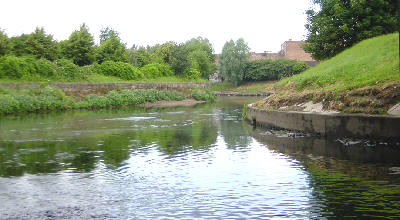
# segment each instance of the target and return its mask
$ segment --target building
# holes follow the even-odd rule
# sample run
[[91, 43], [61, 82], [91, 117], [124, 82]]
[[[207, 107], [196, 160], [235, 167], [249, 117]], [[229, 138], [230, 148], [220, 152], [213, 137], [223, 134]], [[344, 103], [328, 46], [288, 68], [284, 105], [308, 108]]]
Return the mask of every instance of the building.
[[301, 46], [304, 42], [305, 41], [293, 41], [290, 39], [289, 41], [285, 41], [281, 46], [281, 50], [279, 52], [275, 53], [263, 52], [265, 53], [258, 53], [252, 52], [251, 51], [249, 60], [268, 59], [279, 59], [283, 58], [288, 59], [304, 62], [311, 66], [314, 66], [319, 63], [311, 57], [311, 54], [307, 53], [303, 50]]

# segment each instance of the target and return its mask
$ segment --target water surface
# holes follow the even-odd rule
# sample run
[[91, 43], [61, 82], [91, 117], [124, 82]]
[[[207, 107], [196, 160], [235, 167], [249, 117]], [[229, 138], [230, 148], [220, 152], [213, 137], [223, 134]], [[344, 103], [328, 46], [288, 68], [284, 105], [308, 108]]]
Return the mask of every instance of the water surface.
[[253, 101], [247, 98], [221, 98], [218, 103], [197, 105], [193, 107], [155, 108], [131, 108], [95, 111], [75, 111], [60, 113], [1, 117], [0, 125], [0, 219], [177, 219], [227, 219], [260, 218], [321, 219], [350, 217], [355, 218], [382, 218], [395, 219], [400, 217], [400, 155], [399, 146], [382, 143], [377, 145], [366, 141], [328, 140], [312, 137], [295, 137], [289, 133], [254, 129], [241, 119], [241, 110], [243, 103]]

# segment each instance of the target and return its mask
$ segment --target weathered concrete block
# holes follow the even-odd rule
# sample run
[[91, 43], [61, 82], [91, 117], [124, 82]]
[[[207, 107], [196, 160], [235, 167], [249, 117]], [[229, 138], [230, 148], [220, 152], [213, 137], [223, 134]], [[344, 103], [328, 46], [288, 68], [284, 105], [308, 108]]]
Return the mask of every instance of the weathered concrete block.
[[363, 115], [356, 115], [332, 113], [308, 113], [310, 112], [279, 111], [267, 110], [255, 108], [249, 105], [247, 119], [255, 122], [263, 127], [273, 127], [291, 130], [320, 134], [325, 136], [344, 137], [361, 137], [387, 139], [400, 139], [400, 117], [393, 116]]

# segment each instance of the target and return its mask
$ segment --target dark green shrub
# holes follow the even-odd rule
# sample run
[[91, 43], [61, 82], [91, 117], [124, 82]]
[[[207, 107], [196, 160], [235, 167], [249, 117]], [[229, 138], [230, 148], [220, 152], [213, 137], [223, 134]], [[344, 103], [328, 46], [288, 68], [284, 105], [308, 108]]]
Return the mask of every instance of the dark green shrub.
[[126, 80], [135, 80], [142, 79], [143, 77], [143, 73], [137, 68], [128, 63], [120, 62], [108, 61], [104, 61], [98, 68], [98, 73], [105, 75], [119, 77]]
[[153, 63], [149, 64], [148, 64], [140, 68], [140, 70], [145, 74], [143, 75], [147, 78], [156, 78], [166, 76], [171, 76], [174, 74], [171, 66], [167, 64]]
[[201, 74], [198, 70], [194, 68], [190, 68], [189, 70], [184, 73], [184, 77], [187, 79], [199, 79], [201, 75]]
[[153, 63], [152, 64], [148, 64], [140, 68], [140, 70], [145, 74], [143, 75], [147, 78], [158, 78], [162, 76], [162, 74], [157, 65]]
[[66, 81], [70, 81], [82, 79], [86, 79], [87, 77], [79, 66], [75, 65], [72, 60], [64, 59], [58, 59], [60, 60], [56, 60], [55, 62], [57, 66], [57, 72], [60, 78], [66, 80]]
[[284, 77], [288, 77], [301, 72], [307, 69], [308, 65], [302, 62], [298, 62], [294, 60], [282, 59], [275, 60], [267, 59], [263, 59], [259, 60], [254, 60], [247, 63], [245, 74], [245, 80], [250, 81], [272, 80], [276, 80], [280, 79]]
[[36, 60], [33, 58], [28, 58], [12, 56], [5, 56], [0, 58], [0, 78], [2, 78], [6, 77], [12, 79], [19, 79], [23, 77], [31, 76], [36, 74], [36, 70], [35, 63], [33, 62], [27, 62], [31, 60]]
[[[297, 62], [292, 68], [293, 72], [293, 75], [298, 74], [308, 69], [309, 67], [310, 69], [310, 66], [303, 62]], [[289, 76], [284, 76], [287, 77]]]

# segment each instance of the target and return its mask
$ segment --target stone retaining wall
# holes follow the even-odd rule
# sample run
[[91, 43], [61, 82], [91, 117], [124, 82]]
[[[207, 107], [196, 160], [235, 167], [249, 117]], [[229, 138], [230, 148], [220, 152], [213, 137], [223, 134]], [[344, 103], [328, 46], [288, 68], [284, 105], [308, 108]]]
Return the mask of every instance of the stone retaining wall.
[[400, 140], [400, 117], [393, 116], [361, 115], [322, 113], [296, 112], [292, 111], [277, 111], [260, 109], [254, 107], [250, 104], [247, 110], [247, 119], [254, 122], [259, 126], [264, 127], [278, 128], [319, 134], [324, 136], [335, 137], [350, 137], [371, 138], [393, 140]]
[[[208, 88], [212, 85], [209, 83], [197, 83], [193, 82], [183, 83], [133, 83], [118, 82], [114, 83], [49, 83], [50, 86], [54, 86], [59, 88], [67, 95], [80, 96], [84, 96], [90, 94], [105, 94], [111, 90], [122, 89], [147, 89], [170, 90], [175, 90], [186, 94], [190, 93], [190, 90], [196, 88], [202, 89], [204, 88]], [[20, 89], [29, 88], [38, 88], [40, 85], [40, 83], [0, 83], [0, 86], [11, 88], [22, 88]]]

